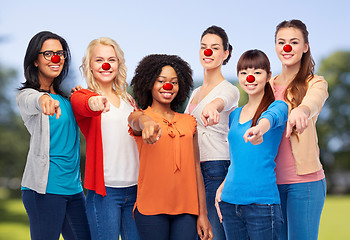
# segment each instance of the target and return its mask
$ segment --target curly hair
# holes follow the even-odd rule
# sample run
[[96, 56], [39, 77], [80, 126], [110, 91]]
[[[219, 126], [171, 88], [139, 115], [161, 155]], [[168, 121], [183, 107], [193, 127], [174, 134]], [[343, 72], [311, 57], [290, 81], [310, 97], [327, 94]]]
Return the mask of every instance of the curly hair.
[[126, 81], [127, 75], [127, 68], [125, 62], [124, 54], [117, 42], [110, 38], [106, 37], [100, 37], [102, 38], [95, 39], [90, 42], [87, 48], [80, 67], [86, 79], [89, 89], [97, 93], [102, 94], [99, 86], [91, 71], [90, 64], [93, 50], [97, 45], [101, 45], [110, 46], [114, 48], [119, 64], [118, 69], [118, 73], [116, 77], [113, 81], [113, 88], [117, 95], [123, 97], [121, 98], [126, 98], [126, 91], [127, 85]]
[[189, 64], [178, 56], [174, 55], [158, 54], [153, 54], [145, 57], [141, 60], [135, 70], [135, 74], [132, 80], [130, 85], [133, 89], [134, 96], [140, 108], [145, 109], [149, 106], [151, 106], [153, 101], [152, 93], [152, 89], [156, 80], [161, 72], [164, 66], [171, 66], [175, 71], [177, 75], [179, 87], [179, 91], [177, 95], [171, 103], [171, 109], [176, 111], [179, 105], [186, 101], [193, 87], [192, 70]]

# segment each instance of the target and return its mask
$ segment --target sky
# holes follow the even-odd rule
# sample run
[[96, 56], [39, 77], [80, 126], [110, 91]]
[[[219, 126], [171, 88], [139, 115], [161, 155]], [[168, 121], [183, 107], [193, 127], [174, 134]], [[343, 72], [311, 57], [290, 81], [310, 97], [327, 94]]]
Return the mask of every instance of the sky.
[[12, 68], [18, 71], [18, 75], [14, 83], [15, 87], [20, 86], [20, 82], [24, 82], [23, 71], [23, 61], [28, 42], [39, 31], [48, 30], [58, 34], [67, 40], [71, 51], [72, 59], [71, 69], [77, 83], [86, 86], [85, 81], [79, 71], [79, 67], [86, 48], [91, 40], [104, 36], [109, 37], [117, 41], [124, 52], [128, 71], [127, 83], [131, 80], [138, 62], [146, 55], [156, 53], [174, 54], [178, 55], [188, 62], [193, 70], [193, 76], [196, 81], [202, 81], [203, 71], [199, 61], [200, 38], [203, 31], [211, 25], [216, 25], [225, 29], [228, 35], [230, 43], [234, 48], [231, 59], [222, 69], [223, 74], [226, 79], [231, 80], [236, 78], [236, 63], [242, 53], [250, 49], [259, 49], [265, 52], [270, 58], [273, 75], [280, 73], [281, 66], [274, 49], [274, 36], [276, 25], [284, 20], [300, 19], [307, 25], [309, 32], [309, 39], [311, 51], [316, 63], [316, 71], [322, 60], [336, 51], [350, 51], [350, 2], [346, 0], [334, 0], [330, 1], [312, 0], [276, 1], [248, 0], [242, 1], [230, 0], [214, 1], [202, 0], [198, 1], [186, 0], [161, 1], [149, 0], [145, 1], [129, 0], [120, 1], [64, 0], [57, 1], [37, 0], [20, 0], [16, 1], [0, 1], [0, 64], [4, 67]]

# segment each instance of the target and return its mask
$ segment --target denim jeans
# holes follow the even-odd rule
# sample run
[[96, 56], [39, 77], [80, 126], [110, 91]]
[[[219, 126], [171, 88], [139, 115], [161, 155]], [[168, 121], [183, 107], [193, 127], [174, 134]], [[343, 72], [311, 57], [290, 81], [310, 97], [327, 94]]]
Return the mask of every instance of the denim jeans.
[[137, 227], [139, 231], [140, 236], [142, 240], [195, 240], [197, 236], [197, 230], [196, 226], [197, 220], [197, 216], [189, 214], [169, 215], [165, 214], [153, 215], [144, 215], [139, 212], [136, 207], [135, 212], [135, 219]]
[[281, 208], [279, 204], [261, 204], [239, 205], [227, 203], [223, 201], [219, 203], [220, 208], [223, 218], [223, 225], [225, 230], [226, 238], [229, 240], [277, 240], [280, 234], [283, 221], [282, 218]]
[[137, 186], [131, 186], [133, 187], [117, 188], [106, 187], [106, 191], [107, 195], [104, 197], [91, 190], [88, 190], [87, 195], [87, 215], [90, 227], [91, 235], [92, 240], [105, 240], [114, 239], [118, 240], [120, 235], [122, 239], [135, 240], [140, 240], [133, 216], [133, 208], [136, 200], [137, 190]]
[[224, 180], [226, 176], [230, 162], [229, 160], [219, 160], [215, 161], [206, 161], [200, 163], [205, 187], [208, 218], [210, 222], [212, 228], [213, 234], [213, 240], [226, 240], [223, 225], [220, 223], [215, 206], [215, 200], [216, 192], [218, 188]]
[[22, 190], [22, 200], [29, 218], [31, 240], [52, 240], [59, 239], [61, 232], [65, 240], [86, 240], [90, 239], [90, 233], [86, 215], [85, 202], [85, 197], [83, 192], [77, 194], [71, 195], [43, 194], [39, 194], [32, 190]]
[[295, 239], [302, 240], [315, 240], [318, 238], [318, 234], [320, 219], [326, 195], [326, 183], [325, 179], [319, 180], [319, 181], [303, 183], [287, 184], [277, 185], [280, 193], [282, 213], [284, 219], [284, 223], [282, 227], [282, 231], [280, 239], [283, 240], [289, 239], [291, 240]]

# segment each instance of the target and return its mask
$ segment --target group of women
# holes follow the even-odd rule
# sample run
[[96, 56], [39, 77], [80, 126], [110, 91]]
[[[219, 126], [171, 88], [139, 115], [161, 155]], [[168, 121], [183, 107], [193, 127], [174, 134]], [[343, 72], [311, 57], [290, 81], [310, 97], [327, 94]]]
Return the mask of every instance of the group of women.
[[[56, 34], [46, 31], [36, 34], [29, 43], [24, 61], [25, 80], [16, 98], [24, 123], [31, 135], [30, 146], [22, 182], [22, 199], [29, 218], [31, 239], [59, 239], [60, 234], [66, 239], [136, 239], [274, 239], [317, 239], [319, 223], [326, 193], [325, 176], [320, 162], [315, 123], [327, 96], [327, 82], [320, 76], [315, 75], [306, 26], [300, 20], [282, 21], [276, 28], [275, 39], [276, 53], [282, 64], [282, 73], [272, 78], [269, 58], [260, 50], [247, 50], [240, 58], [237, 65], [237, 74], [240, 86], [248, 94], [248, 103], [238, 108], [239, 90], [226, 80], [220, 68], [230, 60], [232, 49], [225, 31], [221, 27], [211, 26], [202, 33], [199, 54], [204, 74], [203, 84], [191, 92], [193, 86], [192, 71], [188, 63], [176, 55], [154, 54], [144, 57], [138, 65], [131, 83], [134, 98], [127, 93], [125, 57], [119, 45], [111, 38], [101, 38], [91, 41], [85, 53], [81, 67], [87, 82], [88, 89], [73, 88], [71, 97], [65, 95], [61, 89], [61, 82], [67, 76], [70, 60], [70, 52], [66, 41]], [[86, 140], [85, 187], [88, 193], [85, 199], [80, 179], [80, 160], [79, 127]], [[178, 107], [189, 98], [185, 113], [177, 113]]]

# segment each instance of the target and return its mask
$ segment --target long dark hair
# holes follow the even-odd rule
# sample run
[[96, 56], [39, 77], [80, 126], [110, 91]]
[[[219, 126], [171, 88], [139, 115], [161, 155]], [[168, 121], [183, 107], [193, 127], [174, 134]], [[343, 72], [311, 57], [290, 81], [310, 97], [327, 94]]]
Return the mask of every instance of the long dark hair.
[[40, 89], [40, 85], [38, 75], [38, 68], [34, 64], [35, 60], [36, 60], [44, 42], [49, 39], [54, 39], [59, 40], [63, 48], [67, 53], [67, 57], [66, 57], [62, 71], [59, 76], [56, 77], [53, 82], [53, 88], [55, 92], [63, 96], [65, 95], [60, 88], [61, 83], [67, 75], [69, 70], [69, 66], [71, 57], [69, 48], [67, 42], [63, 38], [56, 34], [48, 31], [42, 31], [33, 36], [28, 45], [25, 56], [24, 61], [24, 75], [26, 80], [19, 89], [20, 90], [27, 88], [31, 88], [35, 89], [39, 91], [45, 91]]
[[[291, 104], [292, 109], [293, 109], [300, 105], [306, 93], [307, 89], [307, 83], [309, 79], [313, 78], [314, 73], [314, 69], [315, 63], [311, 55], [310, 45], [307, 52], [302, 55], [300, 67], [298, 72], [294, 78], [287, 87], [284, 96], [287, 101]], [[277, 25], [275, 35], [275, 42], [277, 41], [276, 37], [279, 31], [283, 28], [292, 28], [299, 29], [302, 33], [305, 43], [309, 44], [307, 27], [302, 21], [298, 20], [291, 20], [289, 21], [284, 21]], [[288, 97], [289, 93], [292, 97], [290, 100]]]
[[229, 60], [231, 56], [232, 50], [233, 49], [229, 42], [228, 37], [225, 31], [225, 30], [220, 27], [214, 25], [212, 26], [207, 28], [202, 34], [201, 39], [206, 35], [209, 34], [214, 34], [218, 36], [222, 39], [224, 51], [228, 50], [229, 52], [229, 54], [227, 58], [223, 61], [223, 65], [225, 65]]
[[[239, 72], [239, 71], [244, 70], [250, 68], [258, 69], [262, 69], [266, 71], [268, 76], [271, 73], [270, 68], [270, 62], [266, 54], [260, 50], [255, 49], [253, 50], [249, 50], [242, 54], [237, 64], [237, 76]], [[270, 82], [267, 82], [264, 89], [264, 94], [262, 99], [253, 117], [251, 126], [255, 126], [262, 113], [267, 110], [267, 109], [270, 105], [275, 99], [273, 91], [269, 83]]]

